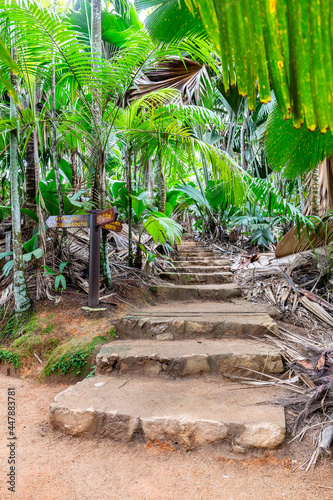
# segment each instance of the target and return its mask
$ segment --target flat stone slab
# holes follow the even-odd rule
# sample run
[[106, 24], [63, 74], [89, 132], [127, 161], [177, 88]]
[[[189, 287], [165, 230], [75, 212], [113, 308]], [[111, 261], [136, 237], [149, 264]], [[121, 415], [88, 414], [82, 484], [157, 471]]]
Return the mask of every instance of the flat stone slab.
[[197, 258], [204, 257], [211, 257], [215, 258], [216, 257], [214, 253], [210, 251], [206, 250], [191, 251], [183, 250], [184, 251], [179, 251], [178, 253], [180, 257], [199, 257]]
[[177, 268], [177, 272], [163, 272], [158, 274], [162, 279], [170, 281], [176, 284], [185, 285], [189, 285], [201, 283], [206, 284], [210, 284], [233, 283], [233, 273], [229, 272], [199, 273], [180, 272]]
[[237, 376], [262, 377], [249, 370], [254, 370], [261, 373], [274, 374], [282, 373], [284, 369], [281, 356], [277, 349], [262, 342], [239, 339], [231, 339], [209, 340], [205, 339], [201, 341], [193, 340], [171, 341], [156, 342], [156, 340], [116, 340], [102, 348], [96, 358], [97, 374], [129, 374], [138, 376], [171, 376], [175, 377], [222, 376], [230, 377]]
[[[221, 259], [219, 259], [214, 255], [204, 255], [200, 254], [198, 255], [178, 255], [175, 261], [180, 261], [199, 262], [197, 261], [204, 262], [214, 262], [221, 261]], [[225, 259], [224, 262], [226, 262]]]
[[173, 264], [177, 267], [180, 266], [184, 267], [187, 266], [199, 266], [204, 267], [227, 266], [230, 268], [231, 264], [228, 260], [211, 258], [204, 259], [200, 259], [192, 258], [191, 259], [177, 260], [173, 260]]
[[117, 320], [115, 324], [116, 332], [120, 339], [127, 339], [131, 338], [177, 340], [199, 338], [215, 338], [236, 337], [240, 338], [262, 337], [271, 332], [277, 332], [277, 325], [267, 312], [265, 308], [247, 303], [236, 304], [232, 303], [203, 303], [189, 302], [185, 303], [162, 304], [133, 311], [131, 314]]
[[189, 263], [184, 262], [181, 264], [179, 264], [175, 267], [177, 267], [177, 273], [189, 273], [193, 274], [197, 273], [201, 274], [204, 273], [212, 273], [227, 272], [231, 269], [229, 265], [221, 265], [223, 266], [215, 265], [192, 265]]
[[213, 300], [220, 301], [230, 300], [241, 296], [241, 290], [240, 285], [230, 284], [193, 285], [190, 287], [187, 285], [155, 285], [150, 287], [150, 289], [159, 299], [184, 301], [193, 300], [209, 301]]
[[95, 436], [126, 442], [140, 438], [146, 441], [156, 440], [189, 449], [207, 445], [218, 444], [225, 441], [245, 447], [250, 447], [274, 449], [285, 440], [285, 420], [283, 407], [271, 405], [257, 405], [272, 399], [276, 395], [271, 388], [245, 388], [236, 384], [226, 384], [204, 379], [171, 380], [141, 379], [122, 377], [97, 376], [85, 379], [57, 395], [50, 407], [50, 421], [53, 427], [71, 435], [87, 437]]

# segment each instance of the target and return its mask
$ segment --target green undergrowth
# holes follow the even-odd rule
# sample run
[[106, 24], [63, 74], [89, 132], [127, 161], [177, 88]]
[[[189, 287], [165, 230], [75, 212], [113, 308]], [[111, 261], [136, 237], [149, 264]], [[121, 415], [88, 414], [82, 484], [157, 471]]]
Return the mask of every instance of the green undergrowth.
[[6, 337], [0, 344], [0, 361], [5, 361], [11, 363], [16, 370], [21, 365], [23, 360], [34, 356], [34, 352], [40, 355], [43, 351], [43, 354], [48, 352], [58, 346], [61, 341], [61, 338], [52, 338], [50, 335], [55, 327], [52, 321], [54, 315], [50, 314], [45, 318], [40, 318], [33, 313], [30, 318], [28, 318], [23, 322], [18, 322], [15, 317], [6, 323], [6, 331], [10, 330], [10, 336], [6, 335]]
[[112, 327], [107, 334], [96, 336], [87, 340], [78, 341], [77, 337], [69, 340], [67, 336], [55, 332], [54, 317], [53, 313], [41, 318], [36, 314], [32, 314], [23, 325], [21, 323], [16, 329], [14, 321], [11, 325], [10, 337], [6, 341], [0, 342], [0, 362], [4, 362], [11, 363], [14, 369], [16, 369], [23, 365], [25, 368], [31, 366], [31, 361], [36, 361], [35, 357], [36, 355], [46, 362], [41, 374], [40, 379], [56, 374], [63, 375], [70, 374], [78, 376], [90, 369], [93, 374], [93, 363], [89, 363], [89, 359], [98, 345], [102, 345], [116, 336], [115, 331]]
[[70, 373], [73, 375], [78, 376], [89, 369], [93, 369], [93, 364], [88, 364], [89, 357], [93, 353], [97, 346], [101, 345], [109, 341], [115, 337], [115, 331], [112, 327], [108, 335], [101, 335], [94, 337], [88, 341], [77, 343], [73, 340], [59, 346], [51, 353], [43, 370], [42, 376], [49, 376], [55, 374], [65, 375]]
[[3, 362], [11, 363], [16, 370], [20, 365], [21, 363], [19, 355], [17, 354], [4, 349], [0, 349], [0, 361]]

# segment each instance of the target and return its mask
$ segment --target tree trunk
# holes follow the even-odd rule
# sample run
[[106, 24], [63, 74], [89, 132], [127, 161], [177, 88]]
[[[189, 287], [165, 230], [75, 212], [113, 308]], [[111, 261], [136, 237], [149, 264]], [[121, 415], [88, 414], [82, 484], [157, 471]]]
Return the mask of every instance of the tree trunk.
[[[98, 130], [102, 125], [102, 112], [101, 93], [97, 87], [94, 94], [92, 103], [93, 117], [93, 127], [95, 127], [95, 134], [96, 142], [99, 144], [97, 158], [93, 191], [93, 200], [96, 207], [104, 210], [106, 205], [105, 188], [106, 179], [105, 170], [105, 161], [104, 152], [98, 138]], [[101, 0], [92, 0], [91, 5], [91, 49], [93, 62], [95, 56], [102, 57], [101, 17]], [[110, 290], [112, 287], [112, 281], [108, 253], [107, 234], [107, 230], [102, 229], [101, 234], [100, 264], [101, 272], [106, 285]], [[93, 71], [98, 71], [98, 65], [92, 62]]]
[[[23, 259], [21, 229], [20, 208], [18, 174], [18, 148], [17, 129], [10, 131], [10, 177], [11, 199], [12, 230], [13, 252], [14, 268], [13, 266], [14, 278], [14, 288], [15, 310], [18, 313], [24, 312], [30, 308], [31, 302], [27, 286]], [[10, 119], [17, 118], [17, 112], [14, 101], [10, 97]], [[11, 71], [10, 79], [15, 91], [17, 88], [17, 80], [15, 75]], [[12, 58], [16, 61], [16, 50], [12, 46]]]
[[241, 165], [244, 170], [247, 170], [247, 166], [248, 166], [246, 158], [246, 145], [245, 138], [246, 124], [244, 120], [242, 127], [241, 128], [240, 134], [241, 152]]
[[166, 192], [165, 187], [165, 182], [163, 173], [161, 156], [161, 152], [160, 151], [157, 157], [158, 177], [158, 208], [161, 213], [165, 213]]
[[319, 215], [319, 166], [316, 167], [316, 168], [312, 170], [311, 175], [311, 215], [315, 215], [315, 216]]
[[77, 186], [78, 182], [77, 169], [77, 152], [76, 150], [72, 150], [71, 153], [71, 160], [72, 180], [72, 187], [75, 193]]
[[[51, 100], [52, 110], [51, 133], [51, 146], [53, 165], [58, 198], [60, 215], [64, 215], [64, 208], [59, 169], [58, 163], [57, 146], [56, 114], [55, 99], [55, 91], [56, 87], [55, 76], [55, 60], [54, 55], [52, 52], [51, 61], [52, 72], [51, 75]], [[75, 280], [71, 262], [71, 258], [68, 237], [68, 232], [66, 228], [63, 228], [62, 232], [61, 249], [61, 257], [64, 261], [69, 262], [68, 269], [70, 282], [75, 285]], [[53, 11], [56, 12], [57, 0], [54, 0]]]
[[131, 196], [132, 192], [131, 171], [131, 156], [130, 149], [126, 146], [125, 154], [126, 176], [126, 184], [128, 191], [129, 196], [128, 203], [128, 263], [130, 267], [133, 267], [133, 258], [132, 235], [132, 200]]
[[134, 151], [133, 158], [134, 167], [133, 172], [133, 180], [135, 189], [137, 189], [137, 151]]
[[304, 203], [303, 188], [301, 176], [299, 176], [298, 179], [298, 188], [300, 200], [300, 204], [302, 213], [304, 212], [305, 205]]
[[36, 129], [34, 129], [33, 134], [34, 156], [35, 185], [35, 189], [38, 194], [37, 214], [39, 223], [38, 224], [38, 247], [42, 248], [43, 252], [42, 258], [36, 261], [36, 299], [39, 300], [47, 295], [47, 290], [49, 283], [46, 276], [43, 276], [43, 271], [42, 264], [45, 265], [45, 261], [46, 247], [45, 243], [46, 239], [45, 234], [45, 225], [42, 211], [41, 206], [41, 194], [39, 188], [39, 163], [38, 140]]
[[[112, 280], [110, 267], [108, 253], [108, 243], [107, 241], [108, 231], [102, 228], [101, 233], [101, 238], [100, 261], [100, 267], [104, 282], [108, 289], [112, 289]], [[106, 182], [105, 169], [105, 160], [104, 155], [100, 158], [102, 163], [101, 170], [102, 179], [101, 186], [101, 204], [100, 208], [104, 211], [106, 207], [105, 186]]]
[[[25, 173], [26, 181], [26, 208], [30, 210], [36, 214], [36, 190], [35, 167], [34, 144], [34, 133], [32, 132], [28, 140], [25, 151], [26, 167]], [[34, 225], [33, 219], [27, 216], [27, 225]]]
[[153, 183], [152, 170], [152, 161], [150, 157], [148, 160], [147, 182], [148, 198], [152, 201], [154, 201]]

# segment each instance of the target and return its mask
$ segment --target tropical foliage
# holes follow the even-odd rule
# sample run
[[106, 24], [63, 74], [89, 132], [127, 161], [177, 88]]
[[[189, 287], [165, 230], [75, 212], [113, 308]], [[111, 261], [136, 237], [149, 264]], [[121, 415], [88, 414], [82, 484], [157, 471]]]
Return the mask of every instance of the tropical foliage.
[[[273, 249], [279, 238], [293, 226], [313, 229], [315, 220], [303, 215], [306, 199], [310, 200], [312, 215], [317, 216], [321, 193], [328, 192], [316, 178], [316, 166], [333, 153], [332, 134], [323, 134], [332, 124], [331, 90], [330, 11], [327, 2], [298, 1], [292, 5], [265, 0], [230, 2], [183, 0], [149, 0], [102, 2], [84, 0], [64, 5], [0, 0], [0, 152], [1, 198], [0, 219], [12, 223], [12, 246], [1, 253], [3, 277], [14, 283], [16, 310], [23, 310], [31, 306], [25, 274], [37, 281], [37, 298], [48, 295], [49, 287], [65, 290], [67, 281], [74, 283], [73, 258], [67, 230], [56, 233], [45, 226], [46, 217], [56, 215], [83, 214], [93, 208], [105, 209], [114, 204], [127, 231], [129, 266], [143, 267], [142, 254], [150, 264], [160, 250], [167, 254], [185, 229], [197, 231], [201, 236], [218, 239], [239, 237], [246, 245]], [[106, 288], [112, 288], [112, 282], [108, 233], [102, 230], [101, 273]], [[50, 264], [48, 243], [53, 237], [57, 262]], [[312, 169], [311, 180], [304, 177]]]

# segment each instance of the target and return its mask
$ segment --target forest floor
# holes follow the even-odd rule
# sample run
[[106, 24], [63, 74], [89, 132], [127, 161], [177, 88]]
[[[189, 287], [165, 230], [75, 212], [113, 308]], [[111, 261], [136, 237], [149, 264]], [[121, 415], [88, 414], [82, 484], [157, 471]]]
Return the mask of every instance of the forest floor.
[[[302, 463], [304, 447], [291, 446], [256, 457], [230, 457], [215, 449], [207, 451], [187, 452], [173, 449], [167, 445], [158, 442], [145, 444], [140, 443], [118, 444], [108, 440], [74, 438], [53, 430], [48, 423], [48, 407], [57, 393], [68, 386], [63, 384], [48, 385], [29, 380], [16, 379], [0, 375], [1, 409], [0, 435], [1, 441], [0, 468], [1, 472], [0, 499], [14, 498], [25, 500], [102, 500], [106, 499], [155, 500], [211, 500], [219, 499], [228, 500], [323, 499], [333, 498], [333, 467], [332, 460], [320, 464], [312, 471], [306, 473], [296, 468]], [[6, 446], [7, 439], [6, 418], [4, 409], [8, 387], [16, 388], [17, 415], [16, 419], [17, 431], [17, 473], [16, 490], [14, 495], [7, 490], [6, 477], [8, 469]]]
[[[41, 367], [36, 358], [30, 358], [36, 360], [23, 367], [20, 379], [0, 374], [1, 413], [0, 426], [1, 443], [0, 464], [0, 499], [12, 498], [12, 493], [7, 490], [6, 477], [8, 468], [6, 403], [8, 388], [14, 387], [16, 391], [17, 461], [17, 480], [14, 498], [25, 500], [82, 500], [86, 499], [173, 500], [200, 500], [221, 499], [226, 500], [323, 499], [333, 498], [333, 460], [329, 459], [317, 465], [315, 469], [305, 474], [299, 467], [311, 452], [311, 443], [294, 443], [284, 445], [282, 449], [250, 456], [231, 454], [220, 448], [190, 452], [175, 449], [158, 442], [145, 444], [138, 442], [127, 444], [118, 444], [108, 440], [74, 438], [53, 430], [48, 423], [48, 408], [55, 395], [66, 388], [73, 381], [59, 376], [40, 384], [37, 380]], [[52, 308], [53, 335], [78, 338], [100, 334], [111, 325], [103, 319], [90, 319], [82, 314], [83, 297], [72, 299], [64, 297], [57, 306], [44, 303], [37, 305], [37, 316], [42, 319], [48, 318]], [[113, 306], [114, 317], [123, 313], [129, 307], [118, 303], [118, 307]]]
[[[232, 453], [221, 445], [188, 452], [157, 441], [144, 443], [139, 439], [127, 444], [116, 443], [108, 439], [71, 437], [53, 429], [49, 423], [49, 406], [57, 394], [88, 374], [94, 361], [91, 355], [91, 364], [79, 378], [69, 375], [63, 376], [57, 373], [47, 377], [41, 376], [53, 349], [69, 342], [76, 344], [88, 343], [97, 336], [109, 335], [113, 320], [136, 307], [153, 303], [154, 299], [143, 288], [133, 288], [123, 296], [110, 296], [101, 306], [107, 308], [106, 314], [90, 313], [81, 308], [87, 305], [87, 295], [70, 289], [57, 298], [56, 303], [45, 300], [37, 303], [25, 344], [20, 347], [21, 353], [28, 352], [14, 377], [12, 367], [8, 375], [8, 365], [3, 363], [0, 367], [0, 499], [14, 498], [25, 500], [108, 500], [229, 500], [326, 499], [333, 498], [333, 457], [318, 462], [315, 468], [306, 473], [300, 467], [311, 455], [314, 446], [309, 435], [302, 443], [295, 441], [288, 443], [289, 436], [281, 449], [270, 451], [257, 451], [247, 455]], [[9, 471], [8, 457], [7, 394], [9, 388], [15, 388], [16, 400], [16, 488], [14, 496], [8, 489], [7, 478]]]

